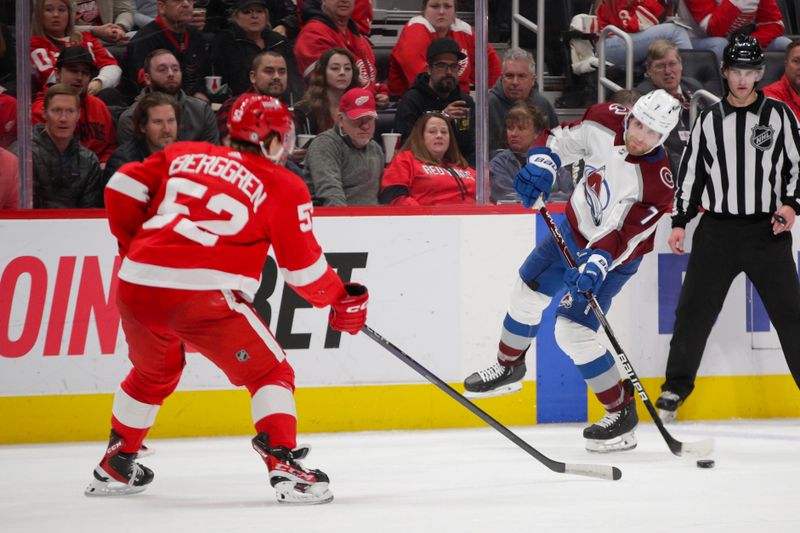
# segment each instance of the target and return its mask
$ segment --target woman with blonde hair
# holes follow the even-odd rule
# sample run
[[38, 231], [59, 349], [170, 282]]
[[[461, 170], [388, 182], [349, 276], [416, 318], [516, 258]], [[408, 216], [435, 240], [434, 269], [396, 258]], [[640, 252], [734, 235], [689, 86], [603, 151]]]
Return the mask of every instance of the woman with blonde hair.
[[91, 52], [99, 72], [88, 86], [88, 94], [95, 94], [103, 89], [117, 86], [121, 76], [121, 70], [116, 61], [99, 40], [88, 32], [77, 31], [74, 24], [75, 16], [75, 7], [74, 0], [34, 0], [32, 12], [30, 49], [32, 64], [32, 75], [39, 88], [44, 88], [55, 83], [55, 67], [58, 56], [68, 46], [82, 46]]
[[350, 89], [360, 86], [353, 54], [346, 49], [335, 47], [323, 53], [309, 77], [308, 82], [308, 87], [303, 97], [294, 107], [296, 124], [298, 133], [317, 135], [331, 128], [335, 125], [340, 100], [343, 94]]
[[419, 118], [406, 141], [383, 174], [382, 187], [379, 197], [381, 204], [413, 206], [420, 205], [464, 204], [469, 205], [476, 203], [476, 171], [470, 167], [458, 148], [450, 118], [442, 112], [427, 112]]

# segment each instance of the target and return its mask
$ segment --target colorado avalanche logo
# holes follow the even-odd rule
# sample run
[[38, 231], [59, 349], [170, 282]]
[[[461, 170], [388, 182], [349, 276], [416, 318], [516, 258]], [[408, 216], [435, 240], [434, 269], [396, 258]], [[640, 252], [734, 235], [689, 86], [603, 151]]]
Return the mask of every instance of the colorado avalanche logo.
[[674, 184], [673, 175], [670, 169], [666, 167], [662, 167], [660, 170], [660, 177], [665, 186], [671, 189], [674, 189]]
[[773, 143], [775, 130], [770, 126], [762, 125], [755, 125], [751, 131], [750, 143], [756, 150], [765, 151], [770, 149]]
[[558, 307], [565, 309], [571, 309], [574, 300], [571, 293], [567, 291], [559, 302]]
[[604, 178], [605, 166], [595, 169], [587, 165], [584, 172], [585, 177], [583, 181], [585, 198], [590, 210], [593, 221], [596, 226], [601, 226], [603, 213], [609, 203], [610, 199], [610, 193], [607, 181]]

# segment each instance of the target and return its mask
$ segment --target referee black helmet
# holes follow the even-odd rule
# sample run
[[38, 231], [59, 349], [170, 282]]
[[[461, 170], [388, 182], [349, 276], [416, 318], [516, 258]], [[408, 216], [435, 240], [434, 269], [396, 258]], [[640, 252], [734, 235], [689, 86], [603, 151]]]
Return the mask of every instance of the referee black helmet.
[[754, 37], [744, 34], [735, 34], [730, 42], [724, 50], [722, 65], [723, 69], [732, 67], [758, 69], [763, 68], [765, 61], [765, 56], [761, 47], [758, 42]]

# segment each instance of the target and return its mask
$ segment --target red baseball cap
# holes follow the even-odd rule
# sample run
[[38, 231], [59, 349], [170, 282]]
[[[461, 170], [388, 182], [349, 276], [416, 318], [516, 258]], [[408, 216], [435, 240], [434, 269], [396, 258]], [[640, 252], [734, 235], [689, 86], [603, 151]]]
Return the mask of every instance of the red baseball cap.
[[377, 118], [375, 99], [372, 92], [362, 88], [353, 88], [346, 92], [342, 97], [339, 104], [339, 110], [351, 119], [356, 120], [365, 116], [371, 116]]

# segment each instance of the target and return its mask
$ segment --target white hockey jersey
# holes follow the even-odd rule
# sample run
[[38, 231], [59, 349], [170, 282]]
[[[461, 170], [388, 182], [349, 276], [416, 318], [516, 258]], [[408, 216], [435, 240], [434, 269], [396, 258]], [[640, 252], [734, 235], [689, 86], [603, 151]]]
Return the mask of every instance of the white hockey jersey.
[[643, 156], [633, 156], [628, 153], [624, 140], [624, 131], [628, 110], [620, 104], [604, 103], [591, 106], [579, 122], [565, 123], [547, 132], [546, 145], [561, 158], [562, 164], [579, 163], [579, 180], [567, 206], [566, 215], [578, 245], [584, 247], [600, 248], [608, 252], [613, 258], [612, 268], [631, 261], [652, 250], [657, 221], [671, 211], [674, 192], [673, 176], [666, 151], [662, 146]]

